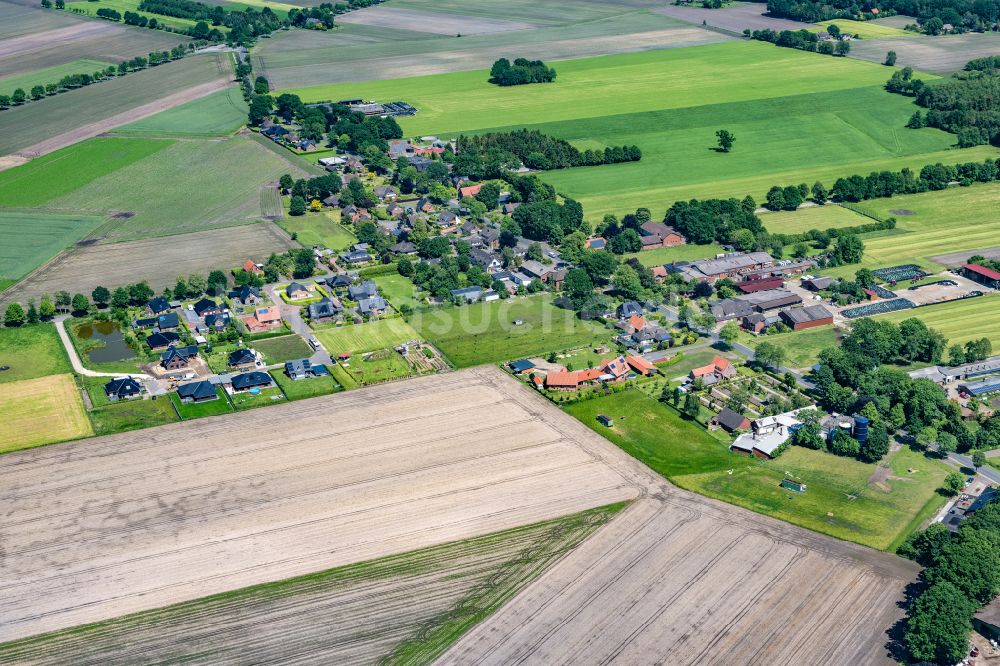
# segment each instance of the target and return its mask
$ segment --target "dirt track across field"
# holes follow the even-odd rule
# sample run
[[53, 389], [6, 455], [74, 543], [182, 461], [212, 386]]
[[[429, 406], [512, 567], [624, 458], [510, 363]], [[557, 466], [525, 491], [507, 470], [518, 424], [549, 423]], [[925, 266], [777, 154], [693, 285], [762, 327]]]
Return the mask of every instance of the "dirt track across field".
[[971, 250], [939, 255], [929, 257], [931, 261], [952, 268], [965, 264], [971, 256], [979, 255], [991, 260], [1000, 259], [1000, 246], [976, 250]]
[[[693, 663], [869, 664], [886, 662], [886, 630], [902, 615], [896, 604], [918, 567], [899, 558], [845, 543], [676, 489], [579, 422], [494, 367], [483, 367], [273, 407], [0, 457], [6, 518], [0, 529], [7, 556], [0, 562], [0, 641], [331, 567], [497, 531], [629, 498], [638, 500], [459, 642], [442, 658], [442, 663]], [[335, 631], [310, 624], [290, 638], [286, 661], [330, 663], [330, 653], [314, 647]]]

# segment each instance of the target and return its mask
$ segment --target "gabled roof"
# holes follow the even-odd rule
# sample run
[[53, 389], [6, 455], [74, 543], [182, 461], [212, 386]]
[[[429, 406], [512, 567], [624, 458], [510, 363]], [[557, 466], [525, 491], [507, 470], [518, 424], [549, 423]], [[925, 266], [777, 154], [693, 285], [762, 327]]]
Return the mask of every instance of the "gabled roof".
[[386, 302], [379, 294], [371, 297], [360, 300], [358, 305], [358, 309], [362, 314], [371, 312], [384, 310], [388, 307]]
[[159, 315], [157, 318], [157, 325], [161, 328], [173, 328], [178, 327], [180, 323], [178, 315], [173, 312], [168, 312], [168, 313]]
[[300, 283], [296, 282], [292, 282], [286, 287], [285, 291], [288, 296], [291, 296], [296, 293], [302, 291], [308, 291], [306, 287]]
[[509, 365], [510, 368], [516, 372], [523, 372], [532, 369], [536, 367], [534, 363], [527, 359], [519, 359], [521, 360], [512, 361]]
[[280, 309], [276, 307], [267, 307], [263, 308], [257, 308], [255, 311], [254, 316], [260, 323], [267, 323], [279, 321], [282, 319]]
[[338, 287], [349, 286], [353, 281], [351, 277], [346, 273], [340, 273], [328, 279], [325, 282], [332, 287]]
[[966, 270], [974, 273], [991, 280], [1000, 280], [1000, 273], [994, 270], [978, 264], [964, 264], [963, 267]]
[[216, 388], [208, 380], [203, 380], [178, 386], [177, 391], [178, 396], [194, 400], [205, 399], [211, 397], [217, 397]]
[[228, 365], [231, 366], [243, 365], [256, 362], [256, 357], [253, 351], [248, 348], [240, 348], [230, 353], [228, 357]]
[[239, 390], [249, 388], [269, 385], [272, 381], [270, 376], [267, 372], [253, 371], [252, 372], [242, 373], [232, 377], [231, 383], [234, 390]]
[[644, 312], [642, 307], [637, 301], [626, 301], [617, 307], [617, 313], [620, 319], [625, 319], [635, 315], [640, 315]]
[[620, 378], [624, 376], [628, 373], [628, 366], [623, 355], [615, 358], [606, 360], [598, 367], [602, 373], [613, 375], [616, 378]]
[[725, 406], [714, 419], [717, 422], [724, 428], [731, 431], [745, 427], [748, 420], [745, 416]]
[[180, 340], [179, 334], [172, 332], [158, 332], [146, 337], [146, 341], [151, 349], [155, 349], [167, 346]]
[[353, 285], [348, 287], [348, 295], [353, 300], [360, 300], [366, 297], [372, 297], [378, 293], [376, 283], [372, 280], [366, 280], [358, 285]]
[[180, 360], [186, 363], [192, 358], [197, 356], [198, 351], [197, 346], [185, 346], [183, 347], [169, 347], [166, 351], [161, 354], [161, 364], [165, 366], [173, 360]]
[[626, 356], [626, 363], [634, 370], [639, 373], [644, 375], [653, 373], [656, 369], [654, 365], [641, 356], [635, 355]]
[[107, 396], [127, 396], [141, 394], [142, 388], [138, 381], [129, 376], [122, 378], [117, 378], [110, 381], [104, 385], [104, 390]]
[[162, 296], [151, 299], [148, 303], [149, 309], [155, 314], [165, 311], [170, 309], [169, 301]]

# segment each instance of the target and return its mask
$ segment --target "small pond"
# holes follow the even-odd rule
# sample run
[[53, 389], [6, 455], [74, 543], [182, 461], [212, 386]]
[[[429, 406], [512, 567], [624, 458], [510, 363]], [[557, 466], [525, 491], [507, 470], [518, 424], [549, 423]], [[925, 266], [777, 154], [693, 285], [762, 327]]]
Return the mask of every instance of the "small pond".
[[97, 341], [104, 344], [90, 350], [87, 354], [89, 360], [96, 363], [121, 361], [135, 357], [135, 351], [126, 343], [118, 323], [110, 321], [99, 321], [79, 326], [75, 330], [76, 336], [81, 340], [90, 340]]

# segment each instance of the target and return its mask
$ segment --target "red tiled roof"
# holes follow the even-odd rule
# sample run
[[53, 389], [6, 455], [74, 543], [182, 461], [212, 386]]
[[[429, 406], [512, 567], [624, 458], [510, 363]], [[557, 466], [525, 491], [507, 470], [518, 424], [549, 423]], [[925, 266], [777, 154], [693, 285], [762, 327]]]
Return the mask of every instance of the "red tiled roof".
[[635, 330], [640, 330], [646, 327], [647, 323], [645, 319], [640, 315], [632, 315], [628, 321], [630, 326]]
[[636, 355], [626, 357], [627, 364], [640, 374], [648, 374], [656, 369], [655, 367], [644, 358]]
[[962, 266], [964, 269], [992, 280], [1000, 280], [1000, 272], [999, 272], [978, 264], [966, 264]]
[[461, 197], [474, 196], [479, 193], [483, 185], [481, 184], [472, 185], [460, 188], [459, 191]]

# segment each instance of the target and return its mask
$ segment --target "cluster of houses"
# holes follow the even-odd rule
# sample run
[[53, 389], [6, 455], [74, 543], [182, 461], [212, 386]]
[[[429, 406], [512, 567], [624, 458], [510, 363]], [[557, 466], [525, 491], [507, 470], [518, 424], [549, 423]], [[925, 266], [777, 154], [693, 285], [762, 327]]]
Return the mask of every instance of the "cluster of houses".
[[642, 305], [635, 301], [625, 301], [616, 310], [617, 321], [614, 325], [619, 332], [614, 340], [623, 345], [629, 350], [642, 353], [671, 346], [673, 339], [669, 331], [656, 322], [649, 320], [645, 317]]
[[321, 292], [321, 299], [306, 304], [305, 311], [312, 322], [325, 322], [341, 320], [348, 317], [370, 319], [382, 317], [391, 309], [373, 280], [365, 280], [355, 283], [355, 277], [346, 273], [339, 273], [329, 278], [318, 278], [309, 286], [295, 281], [284, 288], [290, 302], [297, 300], [314, 298], [319, 288], [326, 287], [327, 291]]
[[516, 375], [532, 374], [536, 388], [559, 391], [576, 391], [588, 386], [598, 386], [619, 383], [632, 378], [655, 375], [658, 371], [655, 366], [639, 355], [621, 355], [602, 361], [597, 367], [577, 371], [563, 370], [540, 370], [530, 359], [523, 359], [511, 362], [508, 367]]

